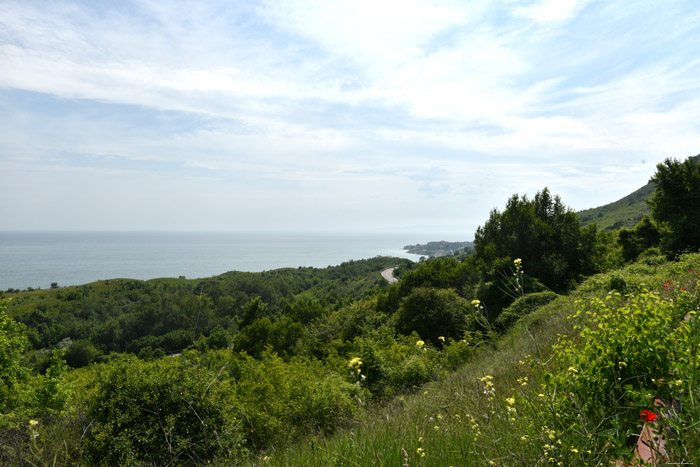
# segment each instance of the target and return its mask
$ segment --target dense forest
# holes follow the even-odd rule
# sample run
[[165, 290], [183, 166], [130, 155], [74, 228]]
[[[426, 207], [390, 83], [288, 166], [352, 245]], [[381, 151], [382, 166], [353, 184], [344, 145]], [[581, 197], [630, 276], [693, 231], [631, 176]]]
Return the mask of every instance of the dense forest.
[[[232, 272], [206, 279], [111, 280], [64, 288], [2, 292], [0, 310], [0, 465], [197, 465], [202, 464], [357, 465], [594, 465], [635, 458], [629, 437], [640, 430], [638, 413], [653, 413], [654, 429], [665, 435], [664, 459], [684, 463], [700, 457], [697, 397], [699, 318], [698, 280], [700, 236], [700, 164], [693, 158], [682, 162], [671, 158], [658, 165], [648, 214], [631, 228], [600, 230], [595, 222], [582, 226], [580, 218], [546, 187], [532, 198], [514, 194], [477, 229], [472, 251], [417, 262], [394, 258], [373, 258], [322, 269], [302, 268], [253, 273]], [[398, 284], [388, 285], [379, 272], [394, 266]]]

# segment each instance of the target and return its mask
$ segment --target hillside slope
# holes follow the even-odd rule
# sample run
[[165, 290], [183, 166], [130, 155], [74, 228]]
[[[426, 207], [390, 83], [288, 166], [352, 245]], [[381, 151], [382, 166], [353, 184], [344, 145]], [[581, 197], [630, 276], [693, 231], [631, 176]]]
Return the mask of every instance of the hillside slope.
[[[639, 189], [617, 201], [601, 206], [584, 210], [577, 212], [579, 218], [584, 226], [595, 222], [601, 230], [615, 230], [621, 228], [632, 228], [641, 220], [644, 215], [650, 213], [650, 208], [647, 202], [653, 196], [655, 188], [655, 184], [650, 182]], [[688, 158], [696, 161], [700, 161], [700, 155]]]
[[613, 230], [621, 228], [630, 228], [637, 224], [642, 218], [642, 217], [650, 212], [650, 208], [646, 201], [654, 194], [655, 185], [651, 182], [617, 201], [602, 206], [577, 212], [582, 225], [596, 223], [601, 230]]

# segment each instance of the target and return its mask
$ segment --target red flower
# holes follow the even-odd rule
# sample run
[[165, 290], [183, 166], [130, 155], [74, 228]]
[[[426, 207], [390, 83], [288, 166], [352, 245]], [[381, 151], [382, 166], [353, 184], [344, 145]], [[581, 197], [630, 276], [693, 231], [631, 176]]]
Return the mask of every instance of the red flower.
[[643, 421], [648, 422], [652, 422], [657, 416], [658, 415], [648, 410], [642, 410], [640, 413], [640, 417]]
[[667, 280], [666, 282], [670, 284], [671, 282], [671, 280]]

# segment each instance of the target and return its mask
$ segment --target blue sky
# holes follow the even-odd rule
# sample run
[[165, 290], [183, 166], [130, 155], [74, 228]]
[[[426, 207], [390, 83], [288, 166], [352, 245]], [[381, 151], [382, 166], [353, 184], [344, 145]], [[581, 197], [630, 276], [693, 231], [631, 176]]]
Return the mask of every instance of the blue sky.
[[694, 0], [665, 2], [584, 0], [254, 1], [1, 1], [0, 13], [0, 230], [244, 230], [453, 232], [455, 238], [470, 239], [492, 208], [501, 208], [512, 193], [532, 195], [546, 185], [576, 211], [613, 201], [643, 185], [665, 157], [685, 158], [700, 153], [700, 8]]

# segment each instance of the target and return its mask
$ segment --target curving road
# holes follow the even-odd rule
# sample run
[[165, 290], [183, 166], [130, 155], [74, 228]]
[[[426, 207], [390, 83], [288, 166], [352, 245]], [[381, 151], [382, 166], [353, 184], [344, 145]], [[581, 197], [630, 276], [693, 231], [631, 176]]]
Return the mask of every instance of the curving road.
[[382, 277], [390, 284], [393, 284], [398, 283], [398, 278], [394, 277], [393, 272], [395, 268], [390, 268], [383, 270], [381, 273]]

